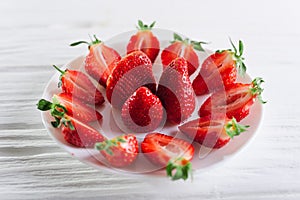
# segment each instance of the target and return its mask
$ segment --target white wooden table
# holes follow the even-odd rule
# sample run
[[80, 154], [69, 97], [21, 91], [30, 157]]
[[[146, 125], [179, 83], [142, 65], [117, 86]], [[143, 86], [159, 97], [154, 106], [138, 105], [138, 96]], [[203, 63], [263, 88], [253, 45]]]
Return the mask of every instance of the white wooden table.
[[[11, 0], [1, 0], [0, 5], [0, 199], [134, 199], [271, 199], [300, 200], [300, 97], [299, 92], [300, 80], [299, 76], [300, 70], [299, 52], [300, 46], [299, 1], [202, 1], [176, 1], [172, 0], [130, 1], [68, 1], [54, 0], [50, 1], [30, 0], [23, 1]], [[134, 29], [134, 25], [139, 18], [149, 22], [156, 19], [158, 27], [184, 33], [191, 38], [212, 41], [209, 48], [228, 48], [228, 35], [236, 40], [242, 39], [246, 45], [245, 50], [247, 59], [248, 71], [253, 77], [262, 76], [266, 80], [264, 96], [268, 101], [265, 107], [263, 124], [255, 140], [239, 155], [219, 168], [216, 168], [204, 173], [195, 173], [193, 182], [172, 182], [168, 180], [148, 179], [98, 171], [74, 159], [61, 149], [48, 135], [41, 122], [40, 114], [35, 105], [49, 79], [53, 74], [52, 64], [61, 65], [86, 51], [86, 47], [70, 48], [69, 43], [81, 39], [86, 39], [88, 34], [95, 33], [104, 40], [118, 33]]]

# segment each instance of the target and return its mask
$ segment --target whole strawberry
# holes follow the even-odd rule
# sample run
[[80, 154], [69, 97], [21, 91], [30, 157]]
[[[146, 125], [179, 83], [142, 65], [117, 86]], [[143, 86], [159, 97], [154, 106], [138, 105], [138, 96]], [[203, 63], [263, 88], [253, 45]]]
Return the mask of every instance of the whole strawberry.
[[194, 73], [197, 69], [199, 66], [199, 60], [195, 50], [200, 51], [204, 51], [204, 50], [201, 45], [202, 44], [207, 44], [204, 42], [190, 41], [188, 38], [184, 39], [179, 35], [175, 33], [173, 34], [174, 39], [172, 42], [171, 40], [171, 45], [170, 45], [163, 50], [161, 56], [162, 63], [165, 69], [175, 58], [181, 57], [185, 58], [187, 62], [188, 66], [188, 74], [190, 75]]
[[156, 84], [152, 70], [152, 65], [151, 61], [146, 54], [141, 51], [134, 51], [121, 59], [116, 65], [112, 73], [109, 77], [107, 81], [106, 95], [108, 100], [114, 108], [121, 109], [126, 100], [136, 91], [139, 87], [144, 86], [148, 87], [154, 94], [155, 92]]
[[106, 140], [102, 142], [95, 145], [95, 148], [100, 151], [102, 155], [106, 158], [109, 163], [110, 164], [115, 167], [125, 167], [132, 164], [136, 159], [138, 155], [138, 142], [136, 138], [133, 134], [125, 134], [127, 135], [122, 135], [114, 138], [110, 140]]
[[154, 130], [161, 124], [163, 117], [163, 108], [160, 99], [155, 95], [146, 87], [141, 87], [136, 91], [129, 97], [125, 103], [122, 108], [122, 120], [125, 126], [129, 129], [134, 132], [149, 132]]
[[89, 50], [89, 54], [86, 56], [85, 63], [85, 68], [86, 72], [103, 86], [106, 87], [106, 82], [114, 67], [116, 62], [120, 60], [122, 58], [121, 57], [117, 51], [107, 46], [100, 40], [94, 35], [94, 39], [90, 43], [85, 41], [81, 41], [73, 43], [69, 46], [75, 46], [84, 43], [90, 45], [88, 46]]
[[160, 99], [167, 113], [167, 119], [173, 123], [178, 124], [187, 119], [193, 112], [195, 108], [195, 97], [194, 93], [188, 74], [187, 63], [184, 58], [177, 58], [172, 61], [169, 65], [163, 72], [159, 81], [159, 87], [158, 85], [157, 95]]
[[127, 46], [127, 54], [129, 54], [133, 52], [134, 51], [141, 51], [145, 53], [150, 59], [153, 64], [160, 50], [159, 42], [157, 38], [153, 35], [152, 31], [151, 31], [155, 24], [155, 22], [154, 22], [150, 25], [149, 26], [145, 24], [140, 20], [138, 22], [138, 32], [130, 38], [130, 40]]

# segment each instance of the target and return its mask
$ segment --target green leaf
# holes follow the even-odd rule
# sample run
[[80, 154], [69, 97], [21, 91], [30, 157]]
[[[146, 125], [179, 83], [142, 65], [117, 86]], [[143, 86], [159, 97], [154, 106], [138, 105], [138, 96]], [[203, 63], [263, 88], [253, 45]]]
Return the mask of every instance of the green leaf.
[[239, 40], [239, 56], [242, 56], [244, 50], [244, 46], [241, 40]]
[[229, 121], [225, 126], [226, 127], [224, 127], [227, 134], [230, 138], [234, 138], [232, 137], [237, 136], [241, 134], [241, 133], [246, 131], [250, 126], [246, 125], [244, 125], [238, 124], [235, 118], [231, 118], [233, 119]]
[[194, 49], [200, 51], [204, 51], [204, 47], [203, 49], [202, 44], [209, 44], [206, 42], [198, 41], [200, 42], [194, 41], [192, 39], [191, 44], [192, 44]]
[[174, 42], [177, 41], [183, 41], [183, 38], [179, 35], [176, 33], [173, 34]]
[[240, 65], [241, 70], [240, 68], [240, 73], [243, 77], [246, 73], [246, 69], [247, 70], [246, 66], [243, 61], [242, 63], [241, 61], [241, 67]]
[[143, 29], [144, 27], [144, 25], [142, 21], [140, 20], [138, 20], [138, 25], [140, 29]]
[[149, 28], [150, 27], [151, 30], [155, 25], [156, 21], [154, 21], [150, 24]]
[[38, 100], [40, 101], [36, 104], [38, 109], [42, 111], [46, 111], [51, 109], [53, 104], [50, 102], [44, 99], [40, 99], [42, 100]]
[[56, 117], [55, 116], [55, 121], [52, 121], [51, 123], [54, 128], [59, 128], [61, 124], [61, 119]]

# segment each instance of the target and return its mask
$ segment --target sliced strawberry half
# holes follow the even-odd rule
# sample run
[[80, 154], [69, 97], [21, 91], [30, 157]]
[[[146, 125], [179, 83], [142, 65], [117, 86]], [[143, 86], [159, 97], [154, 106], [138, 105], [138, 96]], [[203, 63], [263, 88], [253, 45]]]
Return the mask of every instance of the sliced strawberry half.
[[[85, 115], [80, 115], [80, 117], [76, 116], [72, 116], [73, 112], [69, 112], [70, 106], [68, 100], [66, 100], [67, 104], [62, 103], [58, 103], [58, 98], [64, 98], [63, 95], [53, 97], [54, 102], [52, 103], [44, 99], [40, 99], [37, 105], [39, 110], [46, 111], [50, 110], [50, 113], [56, 120], [51, 122], [53, 127], [58, 128], [63, 124], [62, 133], [66, 141], [71, 144], [78, 147], [84, 147], [88, 148], [93, 147], [95, 143], [104, 141], [105, 137], [95, 129], [85, 123], [90, 120], [85, 119], [85, 121], [79, 120]], [[86, 115], [86, 117], [91, 119], [92, 118]], [[103, 118], [99, 113], [99, 117]], [[87, 110], [82, 110], [85, 111]]]
[[106, 94], [108, 100], [114, 108], [121, 109], [126, 100], [136, 91], [139, 87], [144, 86], [148, 87], [155, 94], [156, 84], [152, 70], [152, 65], [151, 61], [146, 54], [141, 51], [134, 51], [121, 59], [116, 65], [112, 73], [109, 77], [107, 81], [107, 85]]
[[231, 40], [230, 41], [234, 50], [228, 49], [230, 50], [219, 50], [214, 53], [207, 58], [203, 63], [199, 73], [193, 82], [193, 87], [195, 91], [196, 95], [202, 95], [206, 94], [210, 92], [214, 92], [222, 89], [228, 85], [233, 84], [236, 80], [238, 71], [240, 75], [244, 75], [246, 71], [246, 66], [244, 62], [243, 52], [244, 48], [242, 41], [239, 41], [239, 48], [238, 50]]
[[85, 68], [86, 72], [103, 86], [106, 87], [106, 84], [108, 77], [111, 73], [114, 67], [116, 62], [118, 62], [121, 58], [121, 57], [117, 51], [112, 48], [107, 46], [100, 40], [94, 35], [94, 39], [90, 43], [85, 41], [81, 41], [73, 43], [69, 46], [75, 46], [83, 43], [89, 45], [89, 53], [86, 57], [85, 64]]
[[45, 111], [50, 110], [52, 115], [63, 117], [65, 113], [66, 114], [77, 119], [81, 121], [86, 122], [96, 121], [102, 119], [102, 115], [97, 111], [90, 107], [84, 104], [78, 99], [66, 93], [61, 93], [53, 96], [53, 103], [50, 102], [44, 99], [40, 100], [37, 105], [39, 110]]
[[197, 69], [199, 66], [199, 61], [198, 56], [195, 51], [196, 50], [200, 51], [204, 51], [204, 50], [201, 45], [207, 43], [203, 42], [191, 41], [188, 38], [184, 39], [179, 35], [175, 33], [174, 34], [174, 39], [175, 40], [171, 41], [171, 45], [170, 45], [163, 50], [161, 56], [162, 63], [165, 69], [175, 58], [181, 57], [185, 58], [187, 60], [188, 68], [188, 74], [190, 75], [194, 73]]
[[265, 103], [261, 98], [261, 94], [263, 91], [260, 84], [264, 82], [261, 78], [255, 78], [251, 84], [247, 84], [237, 83], [227, 87], [225, 91], [222, 91], [214, 93], [203, 103], [199, 110], [199, 116], [205, 116], [222, 111], [226, 112], [227, 118], [235, 118], [238, 122], [245, 118], [249, 113], [251, 107], [257, 98], [259, 98], [260, 102]]
[[127, 54], [129, 54], [133, 52], [134, 51], [141, 51], [145, 53], [150, 59], [153, 64], [160, 50], [160, 47], [159, 42], [156, 36], [151, 31], [155, 24], [155, 22], [154, 22], [150, 25], [149, 26], [145, 24], [140, 20], [138, 22], [138, 32], [130, 38], [130, 40], [127, 46]]
[[154, 130], [161, 124], [163, 117], [163, 109], [162, 104], [159, 98], [151, 92], [147, 87], [141, 87], [136, 91], [129, 97], [125, 103], [122, 108], [122, 119], [125, 126], [129, 129], [134, 132], [149, 132]]
[[184, 140], [170, 136], [159, 133], [151, 133], [146, 136], [141, 144], [141, 149], [145, 156], [154, 164], [160, 167], [166, 167], [166, 171], [168, 176], [172, 177], [173, 180], [182, 179], [186, 180], [192, 171], [192, 167], [190, 161], [192, 160], [194, 153], [194, 148], [191, 144]]
[[191, 139], [199, 143], [204, 146], [211, 148], [218, 149], [222, 147], [228, 143], [233, 137], [239, 135], [246, 130], [250, 126], [246, 126], [238, 124], [235, 118], [229, 119], [225, 116], [221, 114], [214, 114], [216, 115], [202, 117], [188, 122], [180, 126], [179, 125], [179, 130], [189, 137]]
[[177, 58], [172, 61], [169, 65], [163, 72], [159, 81], [159, 87], [158, 85], [157, 95], [160, 99], [167, 113], [167, 119], [171, 122], [177, 124], [187, 119], [193, 112], [195, 108], [195, 97], [194, 92], [188, 75], [187, 66], [187, 61], [183, 58]]
[[66, 69], [67, 70], [63, 71], [56, 66], [54, 64], [53, 67], [61, 73], [59, 86], [61, 86], [64, 93], [67, 93], [83, 101], [92, 105], [99, 105], [103, 104], [105, 100], [100, 91], [99, 91], [88, 77], [87, 75], [79, 71]]
[[72, 117], [65, 115], [63, 120], [66, 125], [62, 127], [62, 134], [64, 135], [64, 139], [69, 143], [73, 145], [78, 147], [93, 148], [96, 143], [105, 141], [106, 140], [105, 136], [104, 136], [96, 130], [90, 126]]
[[95, 145], [95, 148], [101, 152], [101, 153], [113, 167], [125, 167], [132, 164], [136, 159], [138, 154], [138, 142], [134, 134], [126, 134], [126, 135], [122, 135], [117, 137], [110, 140], [106, 140], [102, 142]]

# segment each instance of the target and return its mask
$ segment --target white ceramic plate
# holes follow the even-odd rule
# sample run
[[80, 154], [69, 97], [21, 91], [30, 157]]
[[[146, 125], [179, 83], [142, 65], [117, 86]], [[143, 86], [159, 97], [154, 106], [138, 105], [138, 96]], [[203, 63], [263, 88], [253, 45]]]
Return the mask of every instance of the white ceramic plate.
[[[201, 147], [197, 144], [194, 144], [196, 150], [192, 162], [194, 171], [205, 171], [226, 161], [235, 155], [246, 146], [258, 131], [259, 125], [262, 119], [262, 106], [257, 100], [251, 109], [249, 116], [240, 122], [241, 124], [250, 125], [250, 127], [247, 132], [242, 133], [239, 137], [236, 137], [232, 140], [224, 147], [218, 150], [211, 150], [207, 148]], [[74, 157], [83, 162], [96, 168], [108, 170], [115, 172], [119, 172], [133, 174], [143, 174], [165, 176], [164, 170], [158, 169], [153, 165], [141, 154], [139, 154], [137, 161], [130, 167], [120, 169], [112, 168], [107, 164], [105, 160], [98, 151], [91, 149], [78, 148], [71, 145], [66, 142], [63, 137], [60, 129], [53, 128], [50, 123], [53, 119], [48, 112], [42, 112], [42, 120], [50, 136], [64, 149]], [[114, 119], [111, 105], [107, 102], [97, 110], [104, 116], [100, 124], [94, 124], [94, 127], [107, 137], [110, 138], [117, 136], [123, 133], [121, 129], [119, 129]], [[130, 31], [116, 36], [105, 42], [107, 45], [112, 47], [118, 51], [122, 57], [126, 53], [125, 48], [131, 35], [135, 34], [135, 31]], [[48, 83], [44, 91], [43, 98], [51, 100], [52, 96], [61, 92], [61, 90], [57, 87], [60, 73], [55, 73]], [[162, 49], [169, 45], [173, 32], [165, 30], [159, 30], [157, 29], [152, 31], [159, 38]], [[75, 69], [80, 69], [84, 71], [84, 55], [71, 61], [62, 68]], [[160, 132], [165, 134], [172, 135], [176, 134], [176, 137], [181, 137], [187, 139], [184, 135], [178, 132], [177, 126], [170, 126], [166, 125]], [[158, 80], [162, 70], [161, 63], [159, 55], [154, 65], [158, 65], [152, 69], [157, 69], [154, 73], [156, 80]], [[194, 113], [189, 120], [197, 118], [197, 112], [202, 103], [208, 96], [204, 96], [202, 97], [197, 97], [198, 102]], [[206, 50], [206, 52], [198, 52], [201, 67], [202, 62], [212, 51]], [[251, 78], [247, 75], [243, 78], [239, 78], [241, 82], [251, 82]], [[137, 138], [141, 142], [146, 134], [137, 134]], [[199, 69], [190, 77], [192, 81], [198, 73]], [[106, 91], [100, 85], [99, 88], [104, 95]]]

